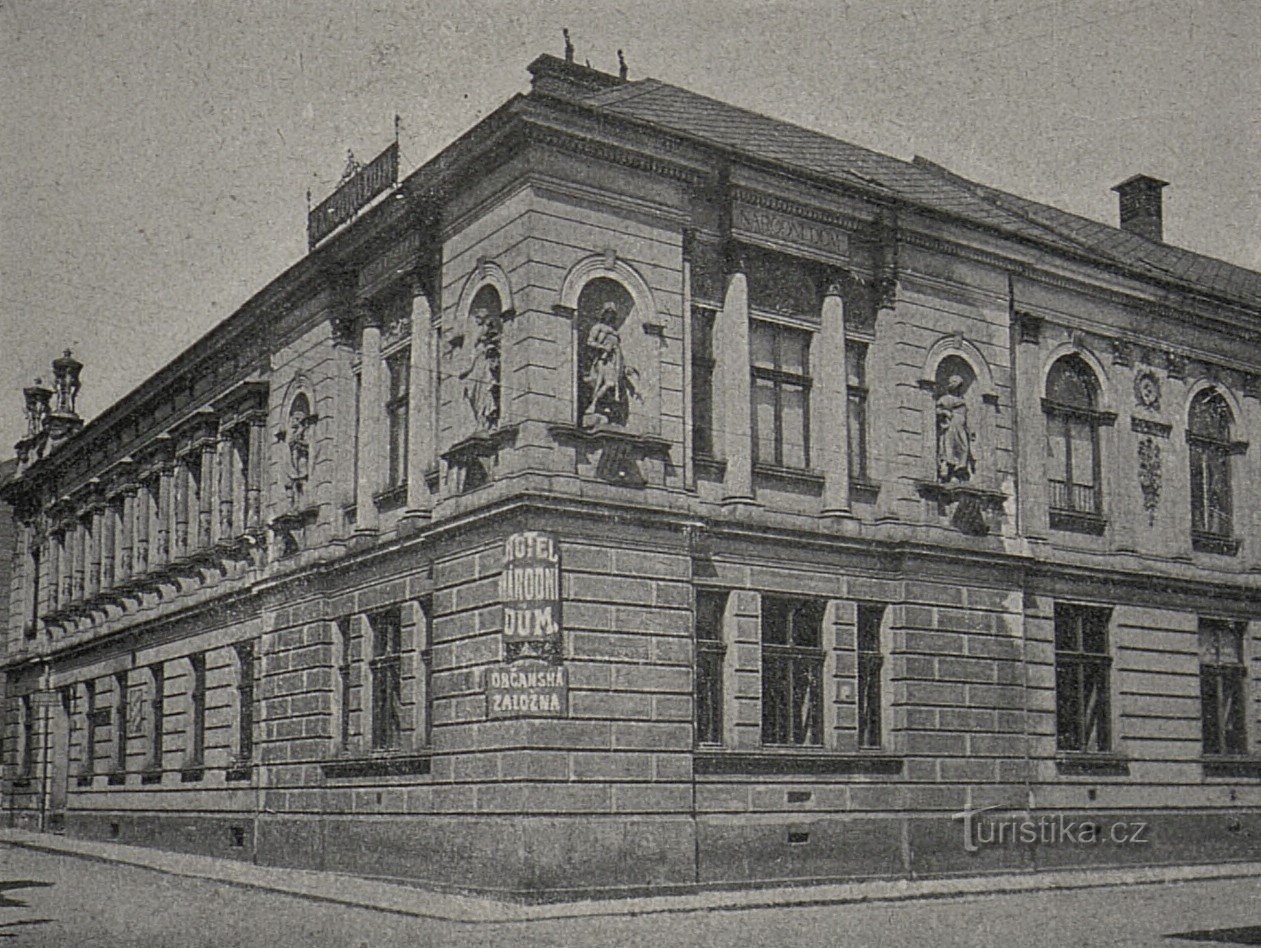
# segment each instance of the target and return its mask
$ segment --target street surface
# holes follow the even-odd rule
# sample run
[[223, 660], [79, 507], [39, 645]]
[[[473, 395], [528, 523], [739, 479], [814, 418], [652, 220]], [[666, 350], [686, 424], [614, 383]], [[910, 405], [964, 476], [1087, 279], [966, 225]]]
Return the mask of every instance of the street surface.
[[903, 946], [1128, 946], [1261, 945], [1261, 878], [857, 905], [791, 907], [492, 923], [434, 921], [316, 901], [61, 854], [38, 852], [0, 844], [0, 945], [182, 948], [242, 946], [272, 948], [423, 946], [653, 946], [807, 946], [811, 948]]

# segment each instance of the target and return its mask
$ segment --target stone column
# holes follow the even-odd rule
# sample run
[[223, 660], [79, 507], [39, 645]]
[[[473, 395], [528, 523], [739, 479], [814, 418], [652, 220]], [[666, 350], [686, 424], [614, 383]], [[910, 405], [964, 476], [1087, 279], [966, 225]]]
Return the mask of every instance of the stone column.
[[111, 497], [102, 513], [100, 546], [101, 550], [100, 590], [108, 590], [114, 586], [116, 569], [118, 518], [118, 499]]
[[197, 522], [195, 549], [208, 549], [212, 542], [213, 524], [214, 516], [213, 512], [215, 471], [216, 441], [209, 436], [202, 440], [200, 451], [200, 490], [198, 499]]
[[60, 573], [61, 541], [54, 528], [50, 525], [47, 543], [47, 561], [45, 577], [47, 612], [54, 612], [59, 608], [60, 600]]
[[175, 471], [171, 461], [164, 463], [153, 481], [151, 490], [146, 491], [149, 507], [146, 513], [146, 523], [150, 524], [148, 528], [150, 533], [151, 560], [154, 566], [167, 564], [172, 558], [172, 513]]
[[848, 387], [845, 341], [844, 306], [839, 286], [834, 283], [828, 287], [822, 306], [820, 330], [811, 349], [811, 374], [815, 382], [810, 398], [811, 466], [821, 471], [824, 477], [822, 512], [824, 516], [850, 516], [849, 476]]
[[717, 353], [716, 386], [719, 397], [714, 400], [721, 407], [718, 418], [726, 468], [723, 503], [739, 505], [753, 504], [751, 422], [751, 378], [749, 336], [749, 312], [747, 279], [744, 273], [738, 272], [729, 275], [723, 309], [718, 319], [715, 335]]
[[149, 570], [149, 549], [151, 518], [151, 508], [153, 503], [152, 490], [148, 483], [142, 483], [137, 492], [134, 507], [135, 518], [133, 552], [133, 567], [135, 575], [142, 575]]
[[1019, 473], [1017, 506], [1020, 532], [1029, 540], [1044, 541], [1048, 538], [1049, 524], [1046, 464], [1046, 421], [1041, 408], [1042, 391], [1041, 368], [1042, 353], [1040, 345], [1041, 320], [1018, 313], [1010, 329], [1016, 337], [1013, 344], [1015, 384], [1016, 424], [1018, 443], [1017, 469]]
[[215, 537], [216, 541], [228, 541], [234, 536], [233, 525], [233, 513], [235, 493], [234, 474], [235, 463], [234, 452], [234, 444], [230, 431], [221, 430], [217, 441], [218, 455], [218, 512]]
[[174, 512], [173, 541], [170, 556], [173, 561], [187, 554], [189, 547], [189, 471], [186, 457], [176, 459], [173, 472], [174, 482], [174, 497], [173, 508]]
[[85, 580], [87, 545], [87, 530], [81, 516], [76, 514], [76, 518], [73, 526], [73, 550], [72, 555], [73, 571], [72, 575], [73, 585], [70, 597], [72, 602], [80, 601], [83, 597], [85, 585]]
[[382, 485], [381, 464], [385, 457], [382, 379], [381, 341], [379, 315], [371, 308], [361, 302], [359, 317], [362, 321], [361, 348], [361, 380], [358, 428], [358, 475], [356, 499], [356, 533], [376, 532], [379, 524], [378, 513], [373, 495]]
[[91, 529], [87, 540], [90, 551], [85, 593], [88, 598], [93, 598], [98, 594], [101, 588], [101, 573], [104, 547], [103, 540], [103, 531], [104, 509], [103, 505], [98, 503], [93, 508], [91, 514]]
[[252, 533], [261, 529], [262, 505], [262, 488], [265, 465], [265, 412], [259, 411], [251, 414], [249, 418], [249, 431], [246, 494], [246, 529]]
[[436, 368], [433, 349], [432, 313], [429, 299], [420, 280], [413, 277], [412, 291], [414, 295], [411, 316], [411, 372], [409, 382], [409, 411], [407, 501], [405, 517], [428, 521], [432, 514], [432, 500], [426, 480], [426, 473], [433, 464], [434, 454], [432, 417], [434, 410], [432, 376]]
[[35, 610], [39, 617], [55, 608], [55, 589], [52, 584], [56, 581], [49, 578], [55, 574], [55, 544], [51, 536], [46, 531], [41, 542], [41, 552], [38, 576], [38, 593], [36, 597]]
[[122, 499], [122, 510], [118, 564], [118, 579], [123, 582], [131, 578], [133, 571], [135, 512], [137, 488], [135, 484], [128, 484], [121, 489]]

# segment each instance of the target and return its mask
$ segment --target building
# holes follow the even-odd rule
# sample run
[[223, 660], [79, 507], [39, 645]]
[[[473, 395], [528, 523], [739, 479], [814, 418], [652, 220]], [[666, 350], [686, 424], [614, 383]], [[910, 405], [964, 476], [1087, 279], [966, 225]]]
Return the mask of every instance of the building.
[[[7, 646], [4, 804], [13, 824], [249, 859], [544, 897], [714, 884], [1015, 870], [1075, 865], [1243, 860], [1261, 857], [1261, 504], [1261, 275], [1161, 242], [1161, 181], [1140, 175], [1120, 184], [1119, 229], [970, 182], [924, 160], [899, 161], [648, 79], [634, 82], [545, 55], [530, 65], [534, 83], [393, 188], [387, 150], [312, 215], [312, 251], [135, 392], [85, 425], [74, 412], [80, 363], [58, 359], [54, 387], [26, 391], [30, 433], [18, 446], [20, 472], [2, 491], [18, 517]], [[1103, 834], [1097, 846], [1045, 835], [1047, 820]], [[1037, 843], [1009, 836], [1037, 820]]]

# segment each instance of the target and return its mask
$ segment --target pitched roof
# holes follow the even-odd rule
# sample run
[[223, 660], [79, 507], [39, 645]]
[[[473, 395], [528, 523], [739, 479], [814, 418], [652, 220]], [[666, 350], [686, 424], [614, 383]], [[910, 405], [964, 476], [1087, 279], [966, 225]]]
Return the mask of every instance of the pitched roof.
[[1254, 308], [1261, 308], [1261, 273], [1170, 245], [965, 179], [922, 158], [904, 161], [652, 79], [622, 84], [584, 97], [583, 102], [596, 110], [635, 120], [806, 173], [883, 192], [898, 199], [1071, 252], [1088, 254], [1163, 282], [1174, 282]]

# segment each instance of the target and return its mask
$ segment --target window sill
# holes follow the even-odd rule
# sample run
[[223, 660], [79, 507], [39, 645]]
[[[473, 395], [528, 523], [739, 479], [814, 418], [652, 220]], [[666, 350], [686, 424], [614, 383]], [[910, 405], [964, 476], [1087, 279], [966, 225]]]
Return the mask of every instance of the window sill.
[[326, 760], [320, 764], [324, 777], [335, 779], [367, 777], [426, 775], [431, 772], [431, 757], [430, 753], [416, 754], [383, 754], [379, 756], [360, 757]]
[[180, 772], [180, 777], [181, 783], [199, 782], [203, 780], [205, 775], [205, 766], [199, 764], [183, 767]]
[[1261, 778], [1261, 757], [1246, 756], [1206, 755], [1200, 759], [1204, 777], [1231, 778]]
[[694, 471], [698, 477], [721, 481], [725, 476], [727, 465], [726, 460], [708, 456], [696, 455], [693, 460]]
[[1129, 759], [1116, 754], [1061, 752], [1055, 757], [1056, 771], [1062, 775], [1101, 776], [1129, 776]]
[[825, 479], [823, 473], [814, 470], [793, 468], [763, 463], [755, 463], [753, 469], [755, 475], [779, 481], [822, 490]]
[[378, 510], [383, 511], [392, 510], [402, 506], [407, 500], [407, 482], [403, 481], [374, 494], [373, 501]]
[[694, 753], [694, 770], [697, 775], [835, 775], [858, 774], [897, 774], [903, 771], [903, 758], [881, 752], [862, 752], [841, 754], [809, 749], [777, 751], [741, 751], [697, 749]]
[[880, 490], [880, 484], [867, 480], [855, 480], [851, 479], [849, 483], [851, 499], [867, 503], [873, 503], [877, 501]]
[[1193, 531], [1192, 536], [1192, 549], [1198, 552], [1227, 556], [1236, 556], [1240, 548], [1241, 542], [1238, 538], [1226, 536]]
[[1049, 513], [1049, 526], [1054, 530], [1077, 533], [1095, 536], [1102, 536], [1106, 530], [1107, 519], [1097, 514], [1075, 511], [1051, 509]]

